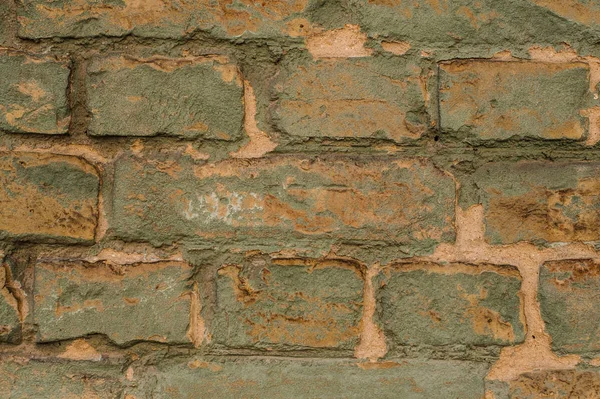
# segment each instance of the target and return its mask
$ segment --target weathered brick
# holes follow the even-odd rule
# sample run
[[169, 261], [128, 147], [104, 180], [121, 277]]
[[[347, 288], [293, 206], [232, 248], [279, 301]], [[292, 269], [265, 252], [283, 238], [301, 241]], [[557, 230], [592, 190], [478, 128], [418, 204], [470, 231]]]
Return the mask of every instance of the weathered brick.
[[133, 59], [127, 56], [95, 57], [88, 66], [87, 92], [91, 117], [88, 133], [92, 135], [139, 136], [150, 136], [159, 134], [229, 140], [234, 140], [241, 136], [243, 121], [243, 89], [237, 68], [222, 57], [206, 57]]
[[137, 1], [87, 0], [54, 1], [36, 0], [20, 0], [19, 15], [20, 30], [19, 36], [29, 38], [108, 36], [124, 36], [130, 34], [147, 37], [170, 38], [178, 38], [186, 36], [197, 31], [206, 31], [222, 37], [236, 37], [246, 33], [253, 36], [280, 36], [286, 33], [288, 23], [299, 16], [309, 8], [309, 0], [281, 0], [265, 2], [251, 2], [240, 0], [194, 1], [174, 0], [167, 3], [156, 0]]
[[427, 82], [428, 69], [406, 59], [390, 57], [375, 57], [348, 59], [323, 59], [314, 61], [307, 56], [300, 59], [293, 57], [283, 65], [281, 73], [274, 87], [277, 99], [273, 112], [275, 123], [279, 130], [292, 136], [327, 138], [370, 138], [389, 139], [399, 142], [418, 138], [427, 130], [429, 117], [426, 110]]
[[[561, 43], [568, 37], [575, 37], [577, 32], [576, 27], [562, 15], [553, 15], [538, 5], [552, 3], [553, 9], [570, 8], [562, 3], [572, 4], [580, 0], [557, 1], [553, 0], [524, 0], [516, 2], [509, 0], [486, 0], [474, 1], [470, 0], [436, 1], [372, 0], [350, 0], [361, 28], [372, 37], [391, 37], [408, 41], [416, 47], [421, 46], [457, 47], [461, 49], [468, 49], [473, 45], [507, 45], [529, 43], [538, 43], [541, 37], [548, 43]], [[588, 3], [587, 10], [596, 8]]]
[[519, 294], [521, 282], [520, 275], [516, 267], [506, 266], [457, 264], [444, 265], [424, 263], [396, 264], [388, 268], [378, 277], [377, 306], [377, 319], [383, 330], [391, 351], [403, 346], [415, 346], [424, 345], [439, 346], [460, 344], [477, 346], [492, 345], [509, 345], [524, 341], [524, 331]]
[[557, 350], [571, 352], [600, 351], [600, 327], [597, 322], [596, 312], [600, 303], [597, 294], [600, 287], [600, 264], [598, 260], [587, 259], [585, 260], [569, 260], [549, 262], [543, 265], [540, 272], [540, 282], [538, 296], [546, 329], [551, 336], [553, 348]]
[[70, 71], [69, 63], [50, 57], [34, 56], [0, 49], [0, 69], [2, 76], [0, 83], [0, 129], [8, 132], [17, 133], [58, 134], [67, 132], [70, 120], [67, 92]]
[[117, 398], [123, 389], [119, 380], [119, 367], [102, 363], [76, 362], [39, 361], [19, 359], [10, 360], [7, 358], [0, 362], [0, 396], [7, 399], [27, 399], [31, 398], [58, 399], [70, 399], [79, 398], [94, 399]]
[[486, 391], [493, 393], [495, 399], [530, 399], [553, 398], [571, 398], [583, 399], [600, 397], [600, 374], [598, 368], [579, 368], [574, 370], [559, 370], [539, 371], [522, 374], [517, 378], [507, 382], [495, 381], [491, 381], [486, 384]]
[[595, 27], [600, 27], [600, 4], [594, 1], [580, 0], [563, 0], [559, 1], [549, 0], [528, 0], [536, 5], [547, 9], [558, 16], [562, 18], [582, 24]]
[[528, 136], [549, 139], [582, 139], [587, 131], [586, 120], [579, 114], [586, 106], [589, 90], [589, 67], [583, 63], [506, 62], [477, 60], [444, 62], [440, 66], [440, 125], [442, 129], [451, 131], [466, 130], [475, 136], [484, 139], [507, 139], [514, 136]]
[[243, 358], [232, 360], [207, 359], [198, 357], [187, 360], [165, 361], [153, 369], [149, 368], [133, 374], [135, 387], [127, 388], [125, 393], [131, 395], [132, 399], [142, 399], [151, 395], [176, 399], [196, 398], [200, 392], [207, 397], [232, 398], [354, 398], [374, 397], [378, 398], [445, 399], [449, 398], [480, 399], [484, 393], [483, 381], [487, 370], [487, 364], [464, 361], [406, 360], [371, 364], [330, 360], [320, 361]]
[[597, 227], [600, 222], [600, 210], [598, 199], [600, 192], [599, 167], [598, 163], [529, 161], [520, 162], [501, 162], [488, 164], [478, 169], [473, 176], [474, 183], [479, 189], [480, 200], [484, 206], [486, 240], [494, 244], [504, 244], [522, 241], [567, 242], [572, 241], [591, 241], [600, 239], [600, 231]]
[[217, 282], [217, 294], [214, 325], [212, 332], [212, 342], [228, 347], [243, 348], [289, 349], [330, 348], [353, 350], [358, 340], [360, 322], [362, 314], [363, 285], [362, 272], [357, 265], [339, 260], [313, 261], [309, 259], [277, 259], [269, 261], [257, 257], [243, 265], [227, 265], [219, 268]]
[[99, 180], [96, 170], [86, 162], [76, 157], [35, 153], [16, 153], [0, 153], [0, 237], [22, 240], [70, 242], [87, 242], [93, 240], [97, 223]]
[[54, 260], [39, 260], [35, 267], [35, 285], [33, 319], [38, 328], [38, 342], [46, 342], [72, 338], [98, 333], [103, 334], [118, 344], [126, 344], [141, 340], [175, 343], [190, 343], [186, 335], [189, 322], [190, 302], [191, 298], [187, 282], [192, 270], [186, 263], [168, 261], [120, 266], [112, 266], [103, 262], [94, 263]]
[[379, 240], [407, 246], [406, 250], [412, 253], [431, 249], [436, 243], [454, 240], [453, 228], [455, 187], [452, 178], [422, 159], [396, 161], [387, 159], [360, 159], [349, 157], [334, 157], [327, 159], [309, 159], [292, 156], [281, 156], [272, 158], [248, 161], [230, 160], [194, 166], [187, 158], [146, 161], [125, 156], [117, 161], [115, 173], [114, 208], [112, 222], [117, 236], [129, 240], [148, 240], [156, 244], [174, 241], [183, 237], [201, 242], [213, 239], [234, 240], [239, 247], [247, 239], [260, 239], [262, 243], [290, 246], [300, 239], [310, 239], [311, 248], [321, 250], [340, 240]]
[[17, 300], [9, 290], [7, 284], [6, 267], [0, 266], [0, 342], [17, 342], [20, 338], [20, 333], [21, 331]]

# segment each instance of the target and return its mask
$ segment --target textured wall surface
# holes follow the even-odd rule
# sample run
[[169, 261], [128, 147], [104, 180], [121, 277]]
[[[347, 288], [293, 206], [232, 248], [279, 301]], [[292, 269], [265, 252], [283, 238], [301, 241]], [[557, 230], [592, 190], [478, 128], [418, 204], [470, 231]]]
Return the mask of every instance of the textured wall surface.
[[190, 398], [364, 398], [469, 399], [600, 398], [600, 0], [0, 0], [0, 398], [135, 399]]

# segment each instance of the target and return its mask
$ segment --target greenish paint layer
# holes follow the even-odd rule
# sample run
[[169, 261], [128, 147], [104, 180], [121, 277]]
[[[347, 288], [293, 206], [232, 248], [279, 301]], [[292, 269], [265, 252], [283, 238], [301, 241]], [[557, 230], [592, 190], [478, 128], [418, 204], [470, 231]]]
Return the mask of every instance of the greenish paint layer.
[[2, 79], [0, 83], [0, 130], [15, 133], [59, 134], [66, 133], [69, 125], [70, 119], [67, 92], [70, 71], [68, 63], [52, 59], [4, 51], [0, 51], [0, 69], [2, 73]]
[[349, 398], [360, 398], [371, 397], [378, 398], [445, 399], [449, 398], [480, 399], [483, 395], [483, 380], [487, 371], [487, 364], [474, 362], [404, 360], [398, 363], [390, 362], [375, 364], [359, 364], [349, 361], [332, 361], [264, 359], [252, 358], [225, 360], [194, 358], [190, 359], [177, 359], [162, 362], [156, 368], [141, 370], [138, 375], [134, 372], [136, 387], [125, 391], [137, 398], [168, 396], [173, 399], [196, 399], [201, 392], [205, 397], [234, 398]]
[[600, 265], [593, 260], [567, 260], [546, 263], [541, 267], [538, 297], [546, 329], [552, 338], [552, 347], [557, 351], [581, 353], [600, 351], [600, 326], [598, 320], [597, 313], [600, 302], [597, 295], [600, 285]]
[[478, 188], [480, 200], [485, 209], [486, 239], [493, 244], [506, 244], [520, 241], [551, 242], [594, 241], [600, 239], [600, 232], [597, 227], [600, 222], [600, 180], [598, 179], [599, 165], [595, 163], [576, 162], [522, 161], [520, 162], [501, 162], [484, 165], [473, 174], [472, 181]]
[[123, 36], [131, 34], [144, 37], [169, 38], [181, 38], [198, 31], [209, 32], [217, 37], [234, 38], [239, 36], [260, 37], [281, 37], [295, 32], [290, 26], [309, 11], [311, 4], [319, 2], [312, 0], [287, 0], [263, 2], [250, 2], [239, 0], [195, 1], [175, 0], [167, 3], [155, 0], [146, 0], [141, 3], [119, 0], [57, 0], [50, 2], [42, 0], [24, 0], [19, 2], [18, 16], [20, 25], [19, 36], [27, 38], [69, 37], [112, 36]]
[[588, 368], [580, 367], [574, 370], [560, 370], [540, 371], [522, 374], [517, 378], [508, 382], [492, 381], [486, 382], [486, 390], [493, 393], [495, 399], [527, 399], [550, 398], [593, 398], [600, 397], [600, 373], [598, 368]]
[[[553, 1], [549, 0], [525, 0], [521, 1], [501, 0], [482, 0], [477, 2], [470, 0], [436, 1], [369, 0], [347, 0], [353, 7], [364, 31], [373, 36], [391, 37], [408, 41], [413, 45], [450, 46], [458, 44], [464, 47], [478, 44], [492, 46], [516, 45], [541, 41], [545, 43], [562, 43], [572, 37], [575, 41], [579, 39], [578, 34], [587, 29], [586, 22], [597, 29], [600, 15], [597, 5], [593, 2], [582, 0]], [[590, 12], [592, 17], [586, 17]], [[579, 11], [574, 10], [578, 5]]]
[[398, 265], [376, 279], [376, 284], [379, 288], [376, 294], [377, 306], [376, 319], [383, 329], [391, 354], [402, 351], [404, 346], [448, 346], [460, 344], [475, 346], [499, 345], [504, 346], [523, 342], [524, 334], [519, 293], [521, 280], [516, 269], [508, 266], [497, 270], [489, 267], [464, 265], [453, 265], [445, 266], [425, 264], [423, 265]]
[[281, 73], [274, 85], [274, 94], [277, 98], [272, 117], [277, 128], [287, 134], [300, 137], [337, 138], [368, 138], [387, 139], [400, 142], [419, 138], [428, 128], [430, 118], [426, 108], [426, 90], [427, 73], [433, 71], [433, 65], [419, 65], [418, 61], [400, 57], [383, 56], [348, 59], [326, 59], [314, 61], [308, 56], [290, 58], [283, 62]]
[[241, 137], [244, 114], [243, 103], [243, 88], [236, 67], [221, 59], [211, 58], [197, 58], [136, 60], [120, 56], [95, 58], [88, 67], [87, 91], [88, 95], [88, 105], [92, 116], [88, 131], [90, 135], [107, 136], [152, 136], [161, 134], [194, 138], [200, 137], [212, 139], [235, 140]]
[[190, 292], [187, 282], [192, 269], [184, 263], [169, 262], [129, 265], [115, 268], [103, 263], [94, 264], [63, 261], [37, 262], [35, 269], [35, 306], [33, 310], [34, 323], [38, 326], [38, 342], [54, 341], [74, 338], [92, 334], [103, 334], [118, 344], [128, 344], [144, 340], [172, 343], [190, 343], [186, 336], [189, 322], [190, 302]]
[[[0, 287], [0, 343], [2, 342], [17, 343], [21, 337], [21, 324], [17, 308], [17, 301], [12, 295], [6, 287]], [[4, 270], [0, 266], [0, 284], [3, 284], [3, 276]]]
[[117, 398], [123, 391], [119, 376], [120, 368], [102, 363], [80, 362], [17, 360], [19, 359], [0, 361], [0, 395], [6, 399], [51, 399], [84, 398], [94, 399], [107, 398]]
[[0, 153], [0, 217], [0, 237], [32, 241], [71, 242], [90, 242], [94, 239], [98, 213], [99, 177], [95, 169], [86, 162], [76, 157], [59, 155], [32, 153]]
[[262, 260], [255, 260], [243, 266], [224, 266], [218, 271], [216, 305], [212, 331], [212, 343], [231, 348], [250, 348], [290, 350], [300, 350], [322, 348], [332, 348], [352, 351], [358, 341], [360, 321], [362, 316], [363, 282], [361, 271], [352, 265], [341, 262], [318, 262], [314, 263], [291, 259], [267, 263]]
[[406, 247], [407, 252], [418, 253], [428, 250], [437, 243], [454, 241], [453, 225], [455, 189], [453, 179], [424, 159], [397, 161], [343, 157], [310, 159], [291, 155], [251, 161], [227, 160], [212, 164], [196, 165], [186, 159], [142, 160], [124, 156], [116, 162], [112, 223], [115, 235], [123, 239], [149, 241], [156, 245], [173, 242], [182, 239], [195, 243], [223, 240], [240, 248], [247, 247], [252, 239], [270, 243], [276, 247], [293, 247], [303, 239], [315, 251], [329, 251], [333, 243], [381, 241]]
[[589, 68], [587, 64], [579, 63], [501, 62], [476, 60], [474, 61], [456, 61], [440, 64], [440, 128], [451, 131], [466, 130], [471, 134], [481, 139], [508, 139], [514, 136], [531, 137], [538, 137], [546, 139], [584, 139], [587, 129], [587, 123], [580, 113], [590, 101], [589, 82]]

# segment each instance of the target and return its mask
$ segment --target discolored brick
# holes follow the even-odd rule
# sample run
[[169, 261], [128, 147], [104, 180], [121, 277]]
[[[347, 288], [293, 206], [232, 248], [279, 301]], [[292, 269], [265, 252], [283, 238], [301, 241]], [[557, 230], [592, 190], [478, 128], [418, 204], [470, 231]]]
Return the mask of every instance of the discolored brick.
[[386, 139], [400, 142], [419, 138], [428, 129], [429, 117], [426, 107], [428, 67], [419, 65], [413, 61], [390, 57], [367, 57], [352, 59], [322, 59], [314, 61], [310, 59], [292, 59], [284, 63], [280, 74], [274, 88], [277, 100], [273, 109], [273, 118], [278, 129], [290, 136], [324, 138], [367, 138]]
[[440, 64], [440, 127], [445, 130], [456, 131], [465, 129], [476, 137], [484, 139], [507, 139], [514, 136], [550, 139], [583, 139], [587, 131], [587, 123], [581, 113], [589, 100], [589, 68], [587, 64], [579, 63], [506, 62], [479, 60], [459, 60]]
[[7, 267], [0, 266], [0, 342], [6, 342], [15, 343], [20, 340], [21, 330], [21, 326], [19, 314], [19, 306], [17, 300], [10, 291], [7, 285], [8, 276], [6, 275], [7, 271]]
[[[452, 0], [409, 1], [399, 0], [352, 0], [345, 4], [351, 3], [361, 29], [372, 37], [389, 37], [410, 42], [415, 47], [457, 49], [468, 55], [478, 45], [503, 49], [511, 45], [520, 45], [528, 43], [538, 43], [541, 37], [547, 43], [563, 43], [567, 37], [575, 37], [580, 31], [577, 25], [573, 24], [573, 20], [596, 19], [596, 5], [585, 0], [569, 0], [565, 1], [545, 0], [525, 0], [516, 2], [511, 0]], [[554, 14], [548, 11], [553, 10]]]
[[600, 351], [600, 338], [598, 334], [600, 330], [597, 321], [596, 312], [600, 303], [597, 297], [597, 293], [600, 286], [600, 264], [598, 260], [591, 259], [583, 260], [568, 260], [548, 262], [543, 265], [540, 272], [540, 283], [538, 297], [546, 329], [552, 338], [552, 343], [554, 350], [579, 353]]
[[11, 359], [7, 357], [0, 361], [0, 393], [4, 399], [26, 399], [31, 398], [60, 399], [80, 398], [93, 399], [116, 398], [123, 389], [121, 385], [118, 366], [103, 363], [79, 362], [66, 363], [54, 360], [39, 360]]
[[228, 398], [347, 398], [362, 398], [370, 396], [380, 398], [443, 399], [451, 398], [480, 399], [484, 393], [483, 380], [488, 368], [487, 364], [464, 361], [404, 360], [398, 362], [364, 363], [342, 360], [304, 360], [252, 358], [251, 357], [222, 359], [196, 357], [163, 362], [154, 369], [142, 369], [138, 375], [134, 370], [135, 386], [126, 389], [126, 394], [136, 399], [141, 399], [151, 395], [168, 396], [173, 399], [196, 398], [199, 392], [211, 397]]
[[591, 241], [600, 239], [600, 232], [597, 228], [600, 218], [600, 209], [598, 205], [598, 198], [600, 194], [599, 165], [594, 162], [521, 161], [492, 163], [482, 166], [473, 174], [473, 182], [478, 188], [478, 194], [484, 207], [485, 227], [486, 240], [494, 244], [505, 244], [523, 241], [546, 242]]
[[550, 398], [595, 398], [600, 396], [600, 374], [597, 368], [593, 367], [588, 369], [582, 367], [574, 370], [556, 370], [540, 371], [525, 373], [519, 376], [515, 379], [507, 382], [495, 382], [486, 384], [486, 390], [493, 393], [495, 399], [527, 399]]
[[246, 265], [225, 265], [218, 270], [215, 317], [211, 334], [213, 343], [232, 348], [251, 348], [295, 350], [326, 348], [353, 350], [358, 341], [360, 322], [362, 315], [363, 285], [362, 271], [358, 265], [339, 260], [277, 259], [270, 261], [260, 258], [248, 261]]
[[498, 345], [504, 346], [522, 342], [524, 338], [524, 327], [519, 294], [521, 279], [516, 267], [506, 266], [455, 264], [443, 265], [427, 263], [409, 263], [390, 266], [376, 279], [377, 319], [385, 334], [391, 352], [401, 347], [425, 345], [438, 346], [462, 344], [475, 346]]
[[141, 136], [170, 135], [194, 138], [199, 137], [224, 140], [234, 140], [241, 136], [243, 120], [243, 88], [237, 69], [224, 58], [214, 57], [165, 58], [159, 57], [144, 60], [116, 56], [94, 58], [88, 68], [87, 91], [91, 119], [88, 134], [102, 136]]
[[19, 36], [27, 38], [69, 37], [115, 36], [125, 36], [131, 34], [144, 37], [169, 38], [181, 38], [198, 31], [210, 32], [220, 37], [233, 38], [241, 35], [260, 36], [281, 36], [287, 33], [287, 23], [302, 16], [309, 6], [309, 0], [281, 0], [265, 2], [251, 2], [240, 0], [219, 0], [215, 1], [203, 0], [194, 1], [176, 0], [165, 2], [158, 0], [133, 1], [93, 0], [46, 1], [42, 0], [19, 0]]
[[104, 262], [92, 263], [63, 260], [42, 260], [36, 262], [33, 319], [38, 328], [37, 342], [48, 342], [74, 338], [92, 334], [103, 334], [118, 344], [129, 344], [139, 341], [153, 341], [171, 343], [189, 343], [187, 333], [190, 317], [190, 291], [187, 281], [191, 273], [191, 267], [184, 263], [167, 261], [116, 266]]
[[78, 157], [36, 153], [13, 153], [0, 153], [0, 231], [0, 237], [19, 240], [63, 242], [88, 242], [93, 241], [97, 224], [98, 210], [99, 177], [94, 167]]
[[0, 130], [15, 133], [59, 134], [66, 133], [70, 122], [70, 116], [67, 95], [70, 71], [69, 63], [51, 57], [31, 55], [0, 49], [0, 69], [2, 76], [0, 83]]
[[224, 239], [243, 247], [245, 241], [258, 240], [265, 245], [293, 245], [300, 240], [309, 240], [313, 250], [327, 249], [334, 241], [379, 240], [405, 246], [412, 252], [430, 250], [436, 243], [454, 240], [453, 228], [455, 187], [452, 178], [423, 159], [400, 160], [372, 159], [367, 162], [351, 157], [312, 159], [288, 156], [249, 161], [232, 160], [196, 165], [185, 158], [146, 160], [123, 157], [116, 163], [113, 224], [117, 236], [129, 240], [148, 240], [155, 244], [185, 239], [195, 242]]

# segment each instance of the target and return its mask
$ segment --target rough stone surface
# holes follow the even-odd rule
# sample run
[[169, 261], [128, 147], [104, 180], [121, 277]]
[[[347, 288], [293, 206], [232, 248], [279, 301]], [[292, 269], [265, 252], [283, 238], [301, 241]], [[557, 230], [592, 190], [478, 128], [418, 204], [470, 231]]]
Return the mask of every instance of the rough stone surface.
[[[351, 0], [362, 28], [372, 36], [392, 37], [423, 46], [458, 47], [466, 49], [473, 45], [498, 46], [534, 42], [542, 38], [548, 42], [558, 43], [575, 34], [579, 27], [574, 22], [592, 21], [598, 14], [597, 6], [592, 2], [581, 0], [558, 1], [550, 0], [527, 0], [516, 2], [509, 0], [483, 0], [475, 2], [471, 0], [453, 0], [414, 1], [392, 0]], [[592, 17], [583, 17], [589, 13]]]
[[165, 362], [156, 368], [150, 368], [136, 377], [137, 387], [126, 391], [132, 398], [161, 397], [167, 393], [173, 399], [196, 398], [200, 391], [209, 397], [232, 398], [355, 398], [374, 397], [378, 398], [445, 399], [449, 398], [480, 399], [483, 395], [483, 379], [487, 370], [487, 364], [467, 362], [406, 360], [373, 364], [359, 364], [348, 361], [323, 361], [260, 359], [250, 358], [226, 361], [214, 359], [194, 358], [186, 362], [181, 358], [176, 362]]
[[508, 382], [494, 382], [486, 384], [486, 391], [492, 392], [495, 396], [495, 399], [526, 399], [559, 398], [580, 399], [595, 398], [600, 396], [600, 374], [597, 368], [579, 368], [575, 370], [560, 370], [540, 371], [522, 374], [515, 380]]
[[67, 132], [70, 120], [67, 92], [70, 70], [68, 62], [57, 60], [51, 57], [29, 55], [0, 49], [0, 69], [2, 76], [0, 83], [0, 130], [15, 133], [59, 134]]
[[520, 276], [516, 268], [508, 266], [453, 264], [448, 265], [409, 263], [395, 265], [388, 268], [377, 279], [377, 319], [383, 330], [391, 351], [400, 347], [425, 345], [440, 346], [460, 344], [477, 346], [496, 345], [504, 346], [522, 342], [524, 338], [524, 330], [519, 293], [521, 282]]
[[187, 264], [177, 262], [164, 262], [115, 266], [103, 262], [93, 263], [52, 260], [39, 260], [35, 268], [35, 307], [33, 312], [34, 322], [39, 326], [37, 342], [47, 342], [79, 337], [92, 334], [104, 334], [117, 344], [128, 344], [143, 340], [173, 343], [190, 343], [186, 336], [190, 317], [190, 292], [187, 282], [192, 270]]
[[88, 67], [87, 89], [89, 98], [89, 106], [92, 116], [88, 132], [92, 135], [107, 136], [137, 136], [170, 135], [228, 140], [238, 139], [241, 135], [243, 119], [243, 88], [236, 67], [223, 58], [185, 58], [173, 59], [160, 57], [142, 60], [122, 56], [96, 57]]
[[20, 36], [28, 38], [108, 36], [124, 36], [130, 34], [146, 37], [171, 38], [179, 38], [198, 31], [207, 31], [223, 37], [235, 37], [245, 34], [255, 36], [280, 36], [287, 33], [289, 24], [302, 15], [309, 5], [309, 0], [281, 0], [265, 2], [251, 2], [240, 0], [195, 1], [175, 0], [167, 3], [155, 0], [141, 1], [127, 0], [123, 1], [105, 0], [79, 0], [47, 2], [43, 0], [21, 0], [19, 10]]
[[546, 327], [552, 338], [552, 345], [555, 350], [578, 353], [600, 351], [600, 341], [598, 319], [595, 315], [600, 304], [597, 293], [600, 288], [600, 263], [596, 260], [589, 259], [587, 260], [568, 260], [545, 263], [540, 272], [540, 284], [538, 297]]
[[3, 398], [10, 399], [72, 399], [79, 398], [94, 399], [117, 398], [122, 390], [121, 384], [119, 380], [119, 368], [114, 366], [87, 362], [77, 362], [71, 363], [51, 361], [39, 361], [20, 359], [4, 359], [0, 364], [0, 392]]
[[393, 140], [399, 142], [418, 138], [428, 129], [429, 117], [426, 108], [428, 73], [428, 66], [420, 66], [416, 62], [392, 57], [370, 57], [350, 59], [323, 59], [314, 61], [305, 56], [286, 61], [274, 87], [277, 100], [273, 115], [276, 126], [284, 133], [298, 137], [335, 138], [372, 138]]
[[440, 65], [440, 128], [456, 131], [463, 129], [477, 137], [485, 139], [506, 139], [516, 136], [528, 136], [549, 139], [580, 139], [584, 137], [587, 129], [586, 119], [579, 114], [587, 105], [589, 84], [588, 80], [589, 70], [588, 64], [579, 63], [504, 62], [476, 60], [446, 62]]
[[600, 193], [600, 182], [598, 178], [599, 165], [595, 163], [571, 163], [543, 161], [524, 161], [520, 162], [501, 162], [484, 165], [475, 172], [473, 180], [479, 189], [480, 199], [485, 208], [486, 239], [493, 244], [506, 244], [521, 241], [548, 242], [592, 241], [600, 239], [600, 231], [597, 227], [600, 219], [600, 209], [598, 205], [598, 197]]
[[19, 316], [17, 300], [9, 290], [6, 284], [7, 280], [6, 269], [5, 267], [0, 266], [0, 342], [17, 342], [20, 338], [21, 328], [21, 324]]
[[217, 292], [214, 327], [212, 331], [212, 342], [234, 348], [295, 349], [330, 348], [353, 350], [358, 341], [360, 322], [362, 315], [363, 283], [362, 272], [358, 266], [342, 261], [312, 261], [303, 259], [277, 259], [270, 262], [258, 257], [244, 265], [225, 265], [218, 270]]
[[263, 242], [292, 246], [297, 239], [310, 239], [312, 249], [327, 248], [336, 240], [379, 240], [407, 246], [409, 251], [426, 251], [439, 242], [449, 241], [454, 238], [453, 219], [455, 188], [451, 178], [424, 160], [391, 161], [374, 159], [369, 161], [348, 157], [313, 159], [293, 157], [280, 157], [251, 161], [229, 160], [213, 164], [193, 165], [183, 158], [148, 161], [123, 157], [116, 165], [113, 222], [117, 235], [123, 239], [148, 240], [156, 244], [175, 241], [181, 237], [199, 242], [224, 238], [243, 247], [245, 240], [259, 239]]
[[93, 240], [97, 223], [98, 206], [99, 178], [95, 169], [86, 162], [77, 157], [47, 154], [25, 153], [12, 153], [0, 152], [0, 226], [0, 237], [32, 241], [88, 242]]

